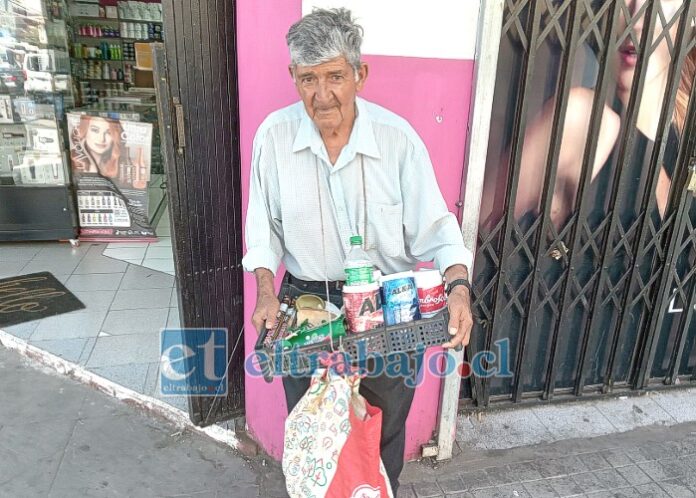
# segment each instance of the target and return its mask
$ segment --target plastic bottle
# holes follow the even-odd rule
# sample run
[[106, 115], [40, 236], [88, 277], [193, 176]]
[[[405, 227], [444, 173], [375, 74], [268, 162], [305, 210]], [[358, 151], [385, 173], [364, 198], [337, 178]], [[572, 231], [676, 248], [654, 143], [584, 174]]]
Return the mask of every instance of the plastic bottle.
[[352, 236], [350, 239], [351, 249], [347, 256], [344, 264], [344, 268], [346, 275], [346, 285], [363, 285], [373, 283], [373, 265], [367, 253], [362, 248], [363, 240], [361, 236]]

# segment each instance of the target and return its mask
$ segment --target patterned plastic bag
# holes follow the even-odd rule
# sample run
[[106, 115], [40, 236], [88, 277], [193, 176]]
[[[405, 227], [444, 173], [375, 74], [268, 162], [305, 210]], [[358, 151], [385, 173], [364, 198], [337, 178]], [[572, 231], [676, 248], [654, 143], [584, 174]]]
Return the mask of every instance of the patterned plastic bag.
[[347, 377], [336, 373], [329, 369], [320, 369], [313, 378], [309, 389], [287, 418], [285, 426], [284, 454], [282, 464], [287, 490], [291, 498], [393, 498], [388, 478], [380, 457], [381, 410], [368, 404], [358, 391], [360, 382], [359, 376]]

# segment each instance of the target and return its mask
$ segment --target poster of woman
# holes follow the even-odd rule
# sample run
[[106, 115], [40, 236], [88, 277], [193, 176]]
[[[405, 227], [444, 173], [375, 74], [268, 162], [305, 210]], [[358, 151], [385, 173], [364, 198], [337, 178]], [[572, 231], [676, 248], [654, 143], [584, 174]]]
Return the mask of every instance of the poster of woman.
[[153, 240], [156, 234], [149, 223], [147, 186], [150, 179], [152, 124], [121, 120], [71, 112], [68, 116], [71, 164], [77, 199], [80, 229], [80, 238], [84, 240], [103, 241], [127, 239]]

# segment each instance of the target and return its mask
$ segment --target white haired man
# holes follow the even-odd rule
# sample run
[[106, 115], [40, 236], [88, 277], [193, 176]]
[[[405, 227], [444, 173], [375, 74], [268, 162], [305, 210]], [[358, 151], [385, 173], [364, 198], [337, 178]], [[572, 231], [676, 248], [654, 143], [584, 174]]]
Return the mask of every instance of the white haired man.
[[[252, 320], [257, 329], [274, 326], [279, 303], [272, 279], [282, 260], [287, 271], [280, 294], [294, 296], [305, 293], [327, 294], [325, 280], [329, 281], [329, 299], [340, 307], [344, 260], [351, 235], [363, 235], [365, 249], [378, 269], [387, 274], [413, 269], [418, 261], [434, 261], [448, 283], [451, 339], [445, 347], [467, 346], [472, 325], [467, 267], [471, 265], [472, 253], [465, 248], [456, 219], [447, 209], [436, 180], [426, 147], [411, 126], [403, 119], [388, 110], [357, 97], [368, 77], [368, 67], [361, 59], [362, 28], [355, 23], [347, 9], [316, 10], [293, 25], [286, 36], [291, 58], [289, 71], [302, 101], [270, 114], [260, 126], [254, 139], [250, 192], [246, 226], [247, 252], [243, 260], [245, 270], [256, 273], [257, 301]], [[405, 423], [415, 392], [401, 379], [384, 376], [363, 379], [360, 390], [368, 401], [383, 410], [381, 455], [395, 494], [404, 459]], [[309, 387], [309, 378], [283, 378], [289, 412]]]

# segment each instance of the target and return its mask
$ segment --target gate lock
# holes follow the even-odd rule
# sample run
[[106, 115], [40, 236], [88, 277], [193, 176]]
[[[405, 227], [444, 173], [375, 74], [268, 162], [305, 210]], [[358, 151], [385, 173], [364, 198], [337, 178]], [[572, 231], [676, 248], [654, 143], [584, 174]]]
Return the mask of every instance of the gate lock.
[[690, 173], [690, 177], [687, 189], [689, 191], [696, 197], [696, 157], [692, 157], [689, 164]]

